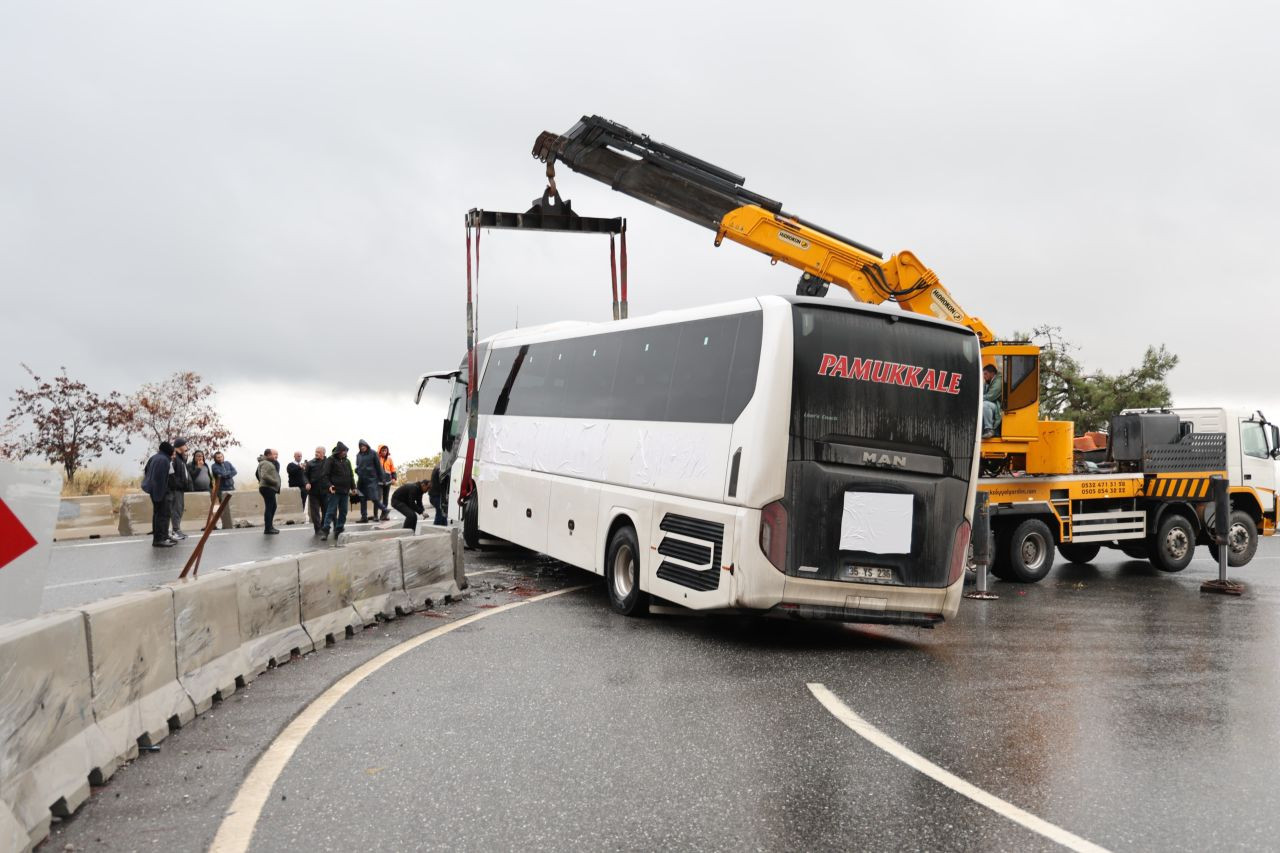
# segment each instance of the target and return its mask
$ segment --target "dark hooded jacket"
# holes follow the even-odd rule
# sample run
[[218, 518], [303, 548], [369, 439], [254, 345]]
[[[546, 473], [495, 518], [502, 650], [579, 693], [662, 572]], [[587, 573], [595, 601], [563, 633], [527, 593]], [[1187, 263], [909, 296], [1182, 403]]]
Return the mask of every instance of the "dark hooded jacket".
[[170, 490], [170, 477], [172, 465], [172, 447], [166, 442], [161, 444], [161, 450], [152, 456], [147, 462], [141, 486], [142, 490], [148, 494], [154, 502], [160, 502], [166, 498]]
[[355, 486], [355, 480], [349, 460], [345, 456], [339, 457], [339, 452], [348, 450], [347, 446], [339, 441], [333, 451], [326, 459], [321, 475], [323, 480], [329, 487], [333, 487], [338, 494], [344, 494], [350, 492]]
[[[356, 472], [362, 485], [373, 484], [379, 484], [383, 473], [381, 461], [375, 452], [371, 448], [358, 453], [356, 457]], [[369, 448], [368, 444], [362, 441], [365, 447]]]

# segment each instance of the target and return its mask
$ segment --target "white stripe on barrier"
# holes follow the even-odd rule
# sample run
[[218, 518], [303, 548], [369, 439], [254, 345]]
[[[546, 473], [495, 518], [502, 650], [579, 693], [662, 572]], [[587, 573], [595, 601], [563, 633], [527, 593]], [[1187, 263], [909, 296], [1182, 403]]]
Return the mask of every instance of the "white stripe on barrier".
[[860, 736], [900, 761], [958, 793], [1002, 816], [1054, 842], [1079, 853], [1107, 853], [1106, 849], [1075, 835], [973, 785], [914, 752], [881, 731], [858, 715], [821, 683], [808, 683], [807, 687], [823, 706], [841, 722]]
[[464, 626], [515, 608], [584, 589], [587, 585], [580, 585], [513, 602], [468, 616], [410, 639], [384, 652], [353, 670], [338, 681], [299, 713], [268, 747], [241, 785], [220, 826], [210, 849], [211, 853], [239, 853], [248, 849], [260, 815], [274, 785], [290, 759], [307, 735], [333, 707], [365, 678], [415, 648]]

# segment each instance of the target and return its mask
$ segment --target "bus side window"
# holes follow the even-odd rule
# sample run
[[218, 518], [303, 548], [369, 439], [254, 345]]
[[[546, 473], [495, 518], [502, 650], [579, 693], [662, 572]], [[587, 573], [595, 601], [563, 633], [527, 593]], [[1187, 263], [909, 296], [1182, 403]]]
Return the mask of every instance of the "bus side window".
[[613, 388], [614, 417], [619, 419], [660, 421], [665, 418], [679, 335], [678, 326], [658, 326], [627, 331], [621, 334], [621, 347]]
[[731, 315], [678, 324], [679, 342], [675, 362], [675, 367], [665, 417], [666, 421], [713, 423], [721, 421], [739, 317]]

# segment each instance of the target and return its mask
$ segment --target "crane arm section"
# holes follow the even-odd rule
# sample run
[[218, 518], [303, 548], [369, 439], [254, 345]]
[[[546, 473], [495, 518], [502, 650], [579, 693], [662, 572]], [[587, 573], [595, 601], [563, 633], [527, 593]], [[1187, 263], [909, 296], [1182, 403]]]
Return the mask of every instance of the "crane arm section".
[[728, 239], [803, 271], [801, 286], [817, 293], [829, 283], [844, 288], [858, 301], [876, 304], [892, 301], [913, 312], [937, 317], [971, 328], [985, 344], [995, 337], [981, 320], [964, 312], [935, 274], [908, 250], [886, 257], [877, 250], [783, 211], [781, 203], [745, 189], [742, 177], [597, 116], [583, 118], [563, 136], [545, 131], [534, 144], [533, 155], [552, 166], [556, 160], [617, 190], [714, 231], [716, 245]]

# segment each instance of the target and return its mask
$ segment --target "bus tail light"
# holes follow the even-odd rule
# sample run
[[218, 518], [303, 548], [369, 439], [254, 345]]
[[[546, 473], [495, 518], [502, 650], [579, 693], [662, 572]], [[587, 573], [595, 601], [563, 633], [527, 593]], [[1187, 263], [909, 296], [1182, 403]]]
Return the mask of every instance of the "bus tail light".
[[971, 532], [970, 522], [966, 519], [961, 522], [956, 532], [950, 557], [950, 562], [947, 586], [951, 585], [961, 578], [964, 572]]
[[776, 569], [785, 573], [788, 535], [788, 516], [786, 508], [781, 501], [775, 501], [762, 508], [761, 513], [760, 542], [761, 550]]

